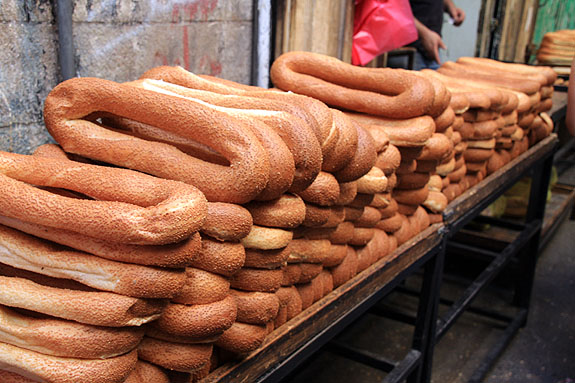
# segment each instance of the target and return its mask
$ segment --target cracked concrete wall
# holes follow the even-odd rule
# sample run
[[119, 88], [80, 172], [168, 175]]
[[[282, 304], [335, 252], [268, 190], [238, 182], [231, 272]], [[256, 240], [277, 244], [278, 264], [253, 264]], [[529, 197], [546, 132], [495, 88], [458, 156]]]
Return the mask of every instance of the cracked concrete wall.
[[[159, 65], [179, 65], [195, 73], [209, 74], [247, 84], [250, 80], [252, 40], [252, 0], [78, 0], [74, 2], [73, 33], [77, 76], [103, 78], [120, 82], [135, 80], [146, 70]], [[53, 0], [0, 0], [0, 62], [0, 150], [21, 153], [30, 153], [39, 145], [52, 141], [43, 124], [42, 113], [43, 103], [48, 93], [60, 80], [58, 60], [58, 39]]]

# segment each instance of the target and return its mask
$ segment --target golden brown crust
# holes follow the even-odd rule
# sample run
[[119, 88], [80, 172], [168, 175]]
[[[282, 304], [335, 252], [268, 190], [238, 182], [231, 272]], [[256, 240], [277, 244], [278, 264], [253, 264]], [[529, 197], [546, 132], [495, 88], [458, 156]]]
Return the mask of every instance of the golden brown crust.
[[[67, 152], [137, 170], [164, 178], [180, 180], [197, 186], [210, 201], [241, 203], [251, 200], [263, 190], [269, 179], [269, 162], [265, 151], [259, 141], [250, 129], [244, 127], [239, 120], [190, 100], [94, 78], [75, 78], [62, 83], [52, 90], [46, 99], [44, 113], [46, 125], [51, 134]], [[209, 147], [226, 157], [231, 166], [216, 165], [190, 156], [167, 144], [145, 140], [126, 134], [109, 130], [82, 118], [95, 112], [107, 113], [152, 126], [161, 127], [164, 131], [187, 138]]]
[[237, 305], [237, 316], [236, 321], [244, 323], [265, 325], [267, 323], [275, 319], [278, 313], [280, 303], [277, 294], [260, 292], [247, 292], [231, 289], [231, 295], [235, 297]]
[[141, 325], [159, 317], [166, 304], [165, 300], [140, 299], [107, 292], [71, 290], [70, 289], [44, 286], [24, 278], [0, 276], [0, 304], [12, 307], [16, 307], [82, 323], [100, 326], [120, 327], [131, 325]]
[[299, 196], [291, 194], [283, 194], [280, 198], [269, 201], [254, 201], [249, 203], [245, 206], [252, 216], [254, 224], [262, 226], [285, 228], [294, 228], [302, 224], [305, 218], [306, 208], [305, 204]]
[[304, 221], [301, 225], [308, 227], [320, 227], [324, 225], [329, 221], [332, 211], [330, 207], [325, 207], [317, 205], [306, 203], [306, 215]]
[[247, 236], [251, 229], [252, 225], [252, 218], [250, 214], [244, 207], [233, 204], [216, 202], [212, 202], [208, 204], [208, 213], [201, 229], [201, 233], [221, 241], [238, 241]]
[[365, 68], [355, 67], [332, 57], [308, 52], [287, 52], [275, 60], [270, 71], [270, 75], [274, 85], [284, 90], [289, 90], [318, 99], [329, 105], [370, 114], [385, 115], [396, 118], [406, 118], [423, 115], [428, 112], [432, 105], [435, 93], [432, 84], [426, 80], [403, 70], [384, 68]]
[[336, 202], [336, 205], [343, 206], [349, 204], [354, 199], [357, 194], [357, 184], [356, 180], [351, 182], [341, 183], [339, 184], [340, 190], [340, 194]]
[[241, 243], [227, 242], [222, 242], [204, 237], [202, 241], [200, 252], [193, 258], [191, 266], [200, 269], [228, 277], [232, 275], [243, 266], [245, 259], [245, 250]]
[[166, 308], [159, 319], [151, 323], [150, 326], [161, 331], [174, 336], [191, 337], [199, 339], [213, 336], [221, 333], [231, 326], [236, 317], [237, 309], [234, 298], [228, 295], [225, 299], [213, 303], [198, 305], [189, 305], [170, 303]]
[[352, 158], [342, 169], [337, 171], [334, 175], [339, 182], [350, 182], [358, 179], [367, 173], [374, 165], [377, 155], [373, 141], [370, 134], [361, 126], [357, 122], [352, 122], [357, 131], [358, 143], [357, 148]]
[[196, 268], [188, 267], [186, 270], [186, 280], [184, 285], [177, 295], [171, 299], [171, 302], [191, 305], [198, 304], [205, 304], [220, 301], [226, 298], [229, 293], [230, 284], [228, 279], [217, 274], [206, 271]]
[[330, 206], [334, 205], [338, 198], [340, 193], [339, 184], [335, 177], [332, 174], [322, 171], [317, 176], [310, 186], [304, 190], [297, 193], [304, 201], [322, 206]]
[[[205, 199], [196, 188], [182, 183], [159, 179], [128, 170], [83, 164], [67, 160], [6, 153], [0, 153], [0, 182], [4, 195], [0, 202], [2, 215], [37, 224], [72, 231], [98, 239], [122, 243], [156, 245], [181, 241], [197, 231], [205, 218], [207, 207]], [[68, 198], [37, 188], [33, 185], [67, 189], [87, 195], [98, 200]], [[60, 209], [49, 209], [52, 204], [58, 205]]]
[[46, 355], [16, 347], [5, 343], [0, 343], [0, 365], [7, 370], [35, 381], [71, 383], [90, 383], [95, 381], [105, 383], [119, 383], [124, 381], [136, 365], [137, 359], [137, 354], [135, 350], [120, 356], [104, 359], [87, 359], [65, 358]]
[[184, 372], [192, 372], [201, 369], [205, 364], [209, 363], [213, 348], [212, 344], [189, 344], [169, 342], [148, 337], [144, 337], [138, 348], [138, 357], [144, 360], [167, 369]]
[[391, 144], [404, 147], [414, 147], [423, 146], [435, 131], [435, 124], [432, 118], [428, 116], [419, 117], [407, 119], [395, 119], [355, 113], [345, 113], [359, 123], [366, 126], [369, 125], [374, 126], [386, 133], [390, 140]]
[[215, 343], [216, 346], [236, 354], [246, 354], [258, 348], [263, 342], [268, 334], [266, 326], [255, 325], [237, 322], [236, 322], [228, 329], [222, 335]]
[[281, 269], [268, 269], [242, 268], [230, 278], [231, 288], [247, 291], [274, 292], [281, 287], [283, 277], [283, 273]]
[[169, 377], [166, 374], [161, 368], [150, 363], [145, 362], [139, 359], [137, 362], [135, 367], [127, 378], [124, 383], [141, 383], [145, 382], [166, 383], [170, 383]]
[[374, 166], [370, 170], [369, 172], [357, 180], [357, 187], [358, 193], [371, 194], [382, 193], [386, 191], [388, 186], [388, 180], [383, 171], [379, 168]]
[[301, 262], [296, 264], [298, 268], [302, 270], [299, 279], [296, 283], [296, 287], [299, 284], [305, 284], [310, 282], [319, 275], [323, 269], [323, 265], [318, 263]]
[[247, 248], [266, 250], [278, 249], [286, 247], [291, 241], [293, 236], [293, 232], [287, 230], [275, 228], [270, 228], [261, 226], [253, 225], [252, 229], [248, 235], [241, 240], [242, 245]]
[[391, 217], [383, 219], [379, 222], [377, 223], [376, 228], [377, 228], [386, 232], [387, 233], [391, 234], [395, 232], [400, 229], [403, 222], [403, 221], [400, 214], [396, 213], [394, 213]]
[[400, 165], [401, 159], [401, 155], [399, 149], [394, 145], [390, 144], [385, 151], [379, 153], [374, 166], [380, 168], [388, 178]]
[[332, 149], [324, 153], [322, 166], [322, 170], [333, 173], [342, 169], [351, 161], [357, 149], [358, 132], [355, 128], [351, 119], [339, 110], [334, 109], [330, 109], [333, 116], [333, 124], [335, 129], [339, 132], [338, 139]]
[[287, 247], [279, 249], [268, 250], [250, 249], [246, 249], [246, 254], [244, 267], [251, 268], [274, 269], [279, 268], [285, 265], [290, 253], [290, 246], [288, 245]]
[[288, 259], [289, 263], [307, 262], [308, 263], [321, 263], [328, 257], [331, 250], [331, 242], [327, 239], [305, 239], [293, 239], [290, 245], [290, 255]]

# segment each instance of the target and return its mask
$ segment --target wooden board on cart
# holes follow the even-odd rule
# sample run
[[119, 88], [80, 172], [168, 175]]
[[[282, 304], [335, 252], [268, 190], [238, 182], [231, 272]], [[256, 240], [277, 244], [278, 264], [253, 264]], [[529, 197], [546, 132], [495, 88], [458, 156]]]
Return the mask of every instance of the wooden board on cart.
[[210, 374], [203, 382], [254, 382], [271, 370], [290, 358], [290, 355], [317, 337], [386, 286], [403, 272], [425, 258], [440, 245], [442, 238], [441, 231], [443, 224], [435, 224], [401, 246], [397, 250], [385, 257], [327, 295], [294, 318], [270, 334], [262, 346], [253, 352], [240, 362], [225, 364]]

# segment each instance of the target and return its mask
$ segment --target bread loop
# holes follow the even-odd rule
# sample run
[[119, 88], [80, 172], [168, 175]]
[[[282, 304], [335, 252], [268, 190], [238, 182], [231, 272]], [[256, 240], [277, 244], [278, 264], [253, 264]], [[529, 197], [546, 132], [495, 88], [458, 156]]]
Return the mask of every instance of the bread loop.
[[378, 154], [376, 161], [374, 165], [382, 170], [387, 177], [390, 177], [391, 173], [392, 175], [400, 165], [401, 159], [401, 155], [399, 149], [394, 145], [390, 144], [385, 151]]
[[202, 240], [202, 244], [200, 252], [193, 259], [190, 266], [217, 274], [227, 277], [232, 275], [243, 266], [245, 259], [245, 250], [241, 243], [222, 242], [205, 237]]
[[448, 108], [450, 104], [452, 96], [445, 85], [439, 80], [422, 72], [418, 71], [413, 73], [425, 79], [431, 83], [433, 87], [434, 91], [434, 95], [433, 102], [427, 114], [435, 118], [443, 113], [446, 108]]
[[353, 237], [354, 223], [346, 221], [339, 224], [334, 231], [330, 234], [329, 239], [332, 245], [340, 245], [347, 244]]
[[159, 317], [166, 304], [166, 300], [156, 300], [136, 298], [107, 292], [72, 290], [68, 288], [61, 288], [45, 286], [24, 278], [0, 276], [0, 283], [3, 287], [0, 291], [0, 304], [12, 307], [16, 307], [49, 315], [59, 318], [71, 320], [90, 325], [115, 327], [136, 326], [149, 322]]
[[279, 299], [287, 302], [286, 308], [287, 308], [287, 319], [288, 321], [297, 315], [302, 311], [302, 305], [301, 298], [295, 286], [281, 287], [276, 293]]
[[33, 351], [27, 350], [4, 343], [0, 343], [0, 364], [8, 373], [0, 372], [0, 378], [5, 382], [19, 382], [11, 379], [22, 379], [21, 382], [34, 382], [89, 383], [95, 382], [112, 383], [124, 381], [136, 365], [137, 359], [136, 349], [121, 356], [103, 359], [90, 359], [68, 358], [47, 355]]
[[454, 171], [456, 162], [454, 157], [448, 161], [444, 163], [439, 164], [435, 170], [438, 175], [445, 177], [450, 173]]
[[279, 88], [307, 95], [320, 100], [331, 106], [378, 115], [384, 115], [396, 118], [408, 118], [422, 115], [428, 112], [432, 105], [434, 96], [434, 90], [432, 84], [426, 80], [403, 70], [384, 68], [371, 69], [355, 67], [332, 57], [308, 52], [289, 52], [283, 54], [275, 60], [271, 67], [270, 74], [273, 84]]
[[228, 279], [214, 273], [195, 268], [189, 267], [186, 270], [186, 281], [183, 287], [178, 294], [171, 299], [171, 302], [191, 305], [198, 304], [206, 304], [220, 301], [226, 298], [229, 293], [230, 284]]
[[528, 65], [522, 64], [506, 63], [491, 59], [486, 58], [468, 57], [462, 57], [457, 60], [457, 63], [472, 67], [479, 67], [496, 72], [500, 72], [502, 71], [517, 75], [521, 74], [540, 83], [542, 85], [549, 85], [554, 82], [557, 75], [551, 68], [545, 67], [535, 67]]
[[182, 269], [176, 269], [156, 268], [133, 264], [116, 262], [81, 252], [66, 249], [24, 233], [0, 225], [0, 246], [4, 249], [0, 255], [0, 262], [17, 268], [57, 278], [70, 279], [94, 288], [119, 294], [141, 298], [169, 298], [175, 295], [183, 286], [186, 279]]
[[351, 119], [342, 112], [335, 109], [330, 109], [332, 116], [334, 128], [339, 132], [337, 141], [331, 150], [324, 152], [322, 166], [322, 170], [333, 173], [342, 169], [351, 161], [357, 149], [358, 132]]
[[403, 221], [401, 214], [395, 213], [390, 217], [383, 219], [376, 224], [376, 228], [384, 231], [389, 234], [392, 234], [401, 228]]
[[493, 138], [498, 128], [498, 124], [493, 120], [486, 121], [473, 123], [472, 124], [474, 131], [473, 135], [470, 139], [477, 140], [487, 140]]
[[352, 222], [360, 218], [363, 213], [364, 207], [365, 206], [357, 207], [347, 206], [344, 208], [345, 212], [345, 221], [350, 222]]
[[180, 336], [190, 338], [200, 339], [214, 336], [220, 334], [231, 326], [235, 320], [237, 310], [235, 301], [233, 297], [228, 295], [225, 299], [213, 303], [198, 305], [188, 305], [173, 303], [169, 303], [158, 320], [150, 323], [150, 327], [171, 335], [176, 337]]
[[266, 326], [235, 322], [215, 343], [216, 346], [233, 353], [243, 355], [255, 350], [256, 349], [261, 346], [268, 333]]
[[[401, 175], [413, 173], [418, 167], [418, 162], [415, 160], [411, 160], [403, 161], [403, 159], [399, 166], [397, 169], [395, 173], [398, 177], [398, 179]], [[429, 161], [424, 161], [427, 162], [431, 162]], [[434, 161], [432, 162], [436, 162], [438, 161]]]
[[463, 155], [466, 163], [471, 162], [480, 162], [487, 161], [494, 153], [494, 149], [472, 148], [468, 148]]
[[204, 234], [212, 238], [222, 241], [238, 241], [247, 236], [251, 229], [252, 225], [252, 217], [248, 211], [243, 207], [238, 205], [226, 203], [214, 203], [210, 202], [208, 205], [208, 213], [200, 231]]
[[[207, 208], [205, 198], [196, 188], [177, 182], [159, 179], [132, 171], [77, 163], [67, 160], [29, 156], [0, 152], [0, 182], [4, 195], [0, 202], [2, 215], [28, 222], [58, 229], [64, 229], [102, 240], [131, 244], [157, 245], [181, 241], [197, 231], [205, 218]], [[87, 195], [97, 200], [64, 197], [30, 185], [62, 188]], [[60, 208], [52, 209], [53, 205]]]
[[332, 244], [330, 255], [325, 259], [323, 263], [323, 267], [326, 268], [334, 267], [340, 264], [343, 260], [347, 254], [347, 244]]
[[365, 126], [369, 125], [374, 126], [383, 131], [389, 138], [391, 144], [404, 147], [414, 147], [423, 146], [435, 131], [435, 124], [433, 118], [428, 116], [424, 116], [406, 119], [394, 119], [355, 113], [347, 113], [352, 119]]
[[463, 160], [463, 164], [459, 167], [456, 165], [455, 169], [451, 172], [447, 174], [447, 177], [450, 181], [450, 183], [457, 183], [461, 181], [464, 177], [466, 173], [467, 169], [467, 168], [464, 161]]
[[290, 245], [290, 255], [288, 259], [288, 263], [296, 263], [300, 262], [313, 263], [321, 263], [329, 256], [331, 249], [331, 242], [327, 239], [322, 239], [314, 240], [301, 238], [303, 239], [293, 239]]
[[378, 154], [385, 151], [390, 144], [390, 140], [386, 133], [382, 130], [377, 128], [376, 126], [370, 125], [364, 125], [364, 127], [372, 137], [375, 147], [376, 151]]
[[386, 207], [379, 210], [382, 215], [382, 219], [384, 219], [392, 217], [397, 211], [398, 207], [397, 202], [395, 199], [391, 198], [390, 200], [390, 204]]
[[312, 204], [306, 203], [306, 216], [302, 226], [309, 227], [320, 227], [324, 225], [329, 221], [331, 214], [331, 208]]
[[441, 160], [445, 159], [448, 155], [452, 153], [453, 149], [453, 144], [451, 140], [445, 135], [440, 133], [434, 133], [423, 148], [422, 152], [417, 158], [417, 160]]
[[378, 209], [370, 206], [366, 206], [361, 217], [357, 220], [352, 223], [356, 227], [363, 227], [367, 228], [374, 227], [381, 219], [381, 214]]
[[412, 172], [414, 173], [403, 174], [398, 177], [398, 184], [395, 189], [407, 190], [423, 188], [428, 182], [430, 178], [430, 174], [428, 173]]
[[269, 322], [275, 319], [278, 313], [280, 303], [277, 294], [260, 292], [247, 292], [231, 289], [231, 295], [235, 297], [238, 309], [236, 321], [244, 323], [264, 325]]
[[246, 249], [246, 257], [244, 267], [251, 268], [274, 269], [283, 267], [286, 263], [290, 253], [289, 246], [280, 249], [268, 250], [250, 249]]
[[185, 372], [193, 372], [199, 370], [209, 362], [213, 351], [213, 344], [189, 344], [169, 342], [148, 337], [145, 337], [138, 348], [138, 357], [141, 359], [170, 370]]
[[341, 206], [347, 205], [354, 199], [357, 194], [357, 184], [356, 180], [351, 182], [341, 183], [339, 185], [340, 190], [340, 194], [336, 202], [336, 205]]
[[280, 269], [269, 269], [271, 270], [262, 269], [242, 268], [230, 278], [231, 287], [235, 289], [247, 291], [256, 291], [273, 293], [274, 292], [281, 287], [281, 283], [283, 278], [283, 271]]
[[[245, 203], [257, 196], [266, 186], [269, 176], [269, 162], [264, 149], [250, 129], [246, 129], [239, 121], [223, 113], [211, 110], [196, 102], [95, 78], [76, 78], [63, 82], [53, 89], [46, 99], [44, 113], [46, 125], [51, 134], [67, 152], [137, 170], [163, 178], [180, 180], [198, 187], [210, 201]], [[95, 112], [107, 113], [152, 126], [159, 126], [167, 132], [193, 140], [214, 150], [226, 158], [230, 166], [219, 165], [188, 156], [171, 145], [143, 140], [121, 132], [113, 132], [83, 118]]]
[[[472, 104], [469, 97], [466, 93], [458, 92], [452, 92], [451, 95], [450, 107], [451, 107], [456, 115], [461, 114], [468, 110]], [[488, 107], [491, 105], [486, 103], [487, 104], [483, 104], [483, 107]], [[474, 107], [478, 107], [476, 104]]]
[[127, 378], [123, 383], [136, 383], [145, 382], [166, 383], [170, 383], [170, 379], [166, 374], [163, 369], [150, 363], [145, 362], [139, 359], [138, 360], [135, 367]]
[[393, 198], [399, 203], [407, 205], [418, 205], [424, 202], [429, 194], [429, 189], [425, 186], [418, 189], [402, 190], [396, 189], [393, 193]]
[[424, 202], [423, 205], [433, 213], [440, 213], [444, 211], [447, 206], [448, 201], [444, 194], [440, 192], [434, 191], [430, 191], [428, 197]]
[[336, 288], [340, 286], [352, 278], [357, 274], [358, 259], [356, 251], [351, 246], [347, 246], [347, 254], [342, 263], [330, 269], [332, 276], [334, 288]]
[[447, 107], [441, 114], [434, 119], [435, 127], [435, 132], [439, 133], [443, 132], [452, 125], [455, 119], [455, 114], [453, 108]]
[[280, 198], [269, 201], [254, 201], [244, 205], [251, 214], [253, 219], [254, 225], [283, 228], [294, 228], [302, 224], [305, 218], [306, 210], [305, 204], [299, 196], [290, 194], [283, 194]]
[[[413, 172], [426, 173], [432, 173], [436, 171], [436, 169], [440, 163], [438, 160], [417, 160], [416, 163], [415, 170], [414, 168]], [[396, 173], [398, 174], [398, 178], [404, 174]]]
[[246, 248], [266, 250], [278, 249], [286, 247], [292, 239], [293, 235], [291, 231], [275, 228], [271, 228], [254, 225], [248, 236], [242, 239], [241, 243]]
[[[125, 327], [117, 328], [87, 325], [76, 322], [52, 318], [38, 318], [22, 314], [0, 305], [0, 341], [18, 347], [48, 355], [70, 358], [93, 359], [103, 359], [113, 357], [127, 353], [136, 348], [144, 333], [143, 329], [136, 327]], [[61, 336], [63, 332], [67, 336]]]
[[333, 228], [337, 227], [340, 223], [344, 222], [345, 218], [345, 208], [342, 206], [334, 206], [330, 208], [330, 215], [327, 222], [323, 225], [320, 227], [325, 228]]
[[471, 140], [467, 141], [468, 149], [471, 148], [490, 149], [494, 149], [495, 147], [496, 142], [495, 138], [490, 138], [492, 139], [478, 140]]
[[369, 171], [369, 172], [357, 180], [357, 187], [358, 193], [370, 193], [368, 194], [383, 193], [387, 188], [388, 182], [387, 178], [382, 170], [374, 166]]
[[288, 287], [298, 283], [302, 273], [301, 267], [297, 264], [287, 264], [282, 267], [282, 278], [281, 287]]
[[295, 264], [301, 271], [300, 275], [299, 280], [295, 283], [296, 285], [309, 283], [319, 275], [323, 269], [323, 265], [320, 263], [300, 262]]
[[305, 202], [311, 203], [322, 206], [331, 206], [335, 204], [340, 194], [339, 184], [335, 177], [332, 174], [322, 171], [317, 176], [313, 182], [304, 190], [297, 193]]
[[352, 238], [349, 242], [348, 244], [356, 246], [363, 246], [367, 244], [373, 237], [374, 233], [374, 229], [372, 228], [354, 227], [354, 234]]
[[369, 133], [357, 123], [353, 123], [357, 131], [358, 142], [357, 149], [353, 157], [346, 166], [334, 174], [336, 178], [339, 182], [350, 182], [358, 179], [367, 173], [374, 165], [377, 155], [373, 141]]

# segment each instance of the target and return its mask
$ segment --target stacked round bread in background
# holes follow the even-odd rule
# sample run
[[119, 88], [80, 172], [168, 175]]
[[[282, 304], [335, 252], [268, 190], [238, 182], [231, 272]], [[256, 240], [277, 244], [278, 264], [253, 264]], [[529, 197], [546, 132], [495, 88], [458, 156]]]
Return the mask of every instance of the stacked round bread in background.
[[[543, 70], [522, 69], [534, 91], [484, 82], [465, 83], [447, 74], [353, 67], [333, 58], [305, 52], [291, 52], [280, 57], [271, 68], [272, 81], [279, 89], [267, 90], [191, 73], [177, 67], [155, 67], [139, 80], [123, 84], [98, 79], [76, 78], [58, 85], [46, 99], [45, 118], [47, 128], [59, 145], [42, 146], [33, 157], [0, 153], [0, 181], [9, 193], [0, 202], [0, 241], [7, 250], [0, 255], [0, 378], [10, 379], [18, 372], [50, 381], [155, 382], [200, 380], [220, 364], [258, 349], [270, 333], [434, 223], [441, 221], [446, 204], [498, 166], [490, 164], [496, 153], [507, 161], [525, 149], [530, 137], [534, 143], [549, 132], [537, 119], [549, 106], [549, 77], [542, 81]], [[457, 74], [469, 67], [464, 59], [457, 67]], [[71, 367], [80, 374], [61, 378]]]
[[557, 31], [545, 33], [542, 40], [536, 56], [538, 63], [543, 65], [560, 66], [570, 66], [575, 56], [575, 30], [559, 30]]

